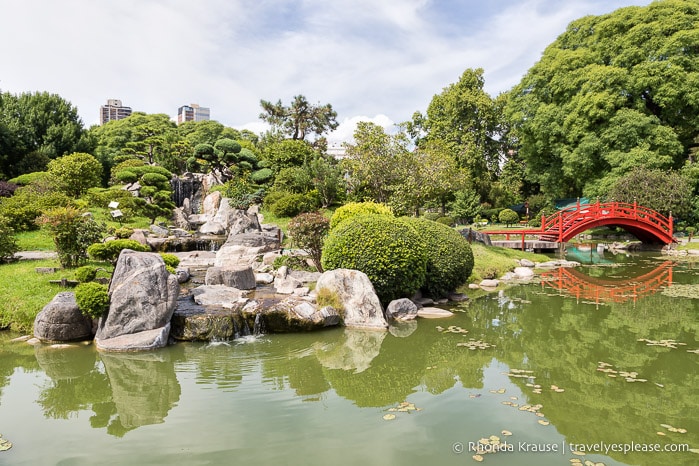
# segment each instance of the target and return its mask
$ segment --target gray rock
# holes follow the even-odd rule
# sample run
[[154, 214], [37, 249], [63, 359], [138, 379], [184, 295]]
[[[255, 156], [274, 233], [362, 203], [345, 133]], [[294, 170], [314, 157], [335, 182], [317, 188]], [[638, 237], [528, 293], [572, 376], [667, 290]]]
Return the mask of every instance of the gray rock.
[[274, 279], [273, 275], [269, 273], [256, 273], [255, 276], [255, 280], [257, 284], [269, 284], [273, 283]]
[[485, 279], [480, 282], [479, 286], [482, 288], [496, 288], [499, 284], [499, 280], [495, 279]]
[[450, 317], [454, 315], [452, 312], [442, 309], [434, 307], [425, 307], [418, 310], [418, 317], [425, 318], [433, 319], [438, 318], [443, 318]]
[[479, 290], [480, 288], [480, 286], [478, 284], [474, 283], [470, 283], [468, 286], [469, 289], [474, 290]]
[[145, 233], [144, 230], [138, 229], [137, 228], [129, 238], [130, 239], [137, 241], [141, 244], [146, 245], [147, 245], [147, 238]]
[[[100, 318], [95, 339], [98, 348], [110, 351], [128, 350], [164, 346], [167, 342], [167, 335], [169, 331], [169, 323], [175, 309], [179, 292], [179, 285], [176, 277], [168, 272], [162, 259], [158, 254], [132, 251], [127, 249], [121, 252], [111, 280], [110, 289], [110, 306], [108, 312]], [[133, 335], [132, 341], [128, 339], [110, 340], [127, 335]], [[128, 346], [119, 349], [122, 342]], [[151, 342], [145, 341], [151, 337]]]
[[192, 297], [197, 304], [204, 306], [213, 306], [225, 309], [235, 309], [245, 304], [248, 300], [245, 296], [246, 293], [241, 290], [223, 285], [203, 285], [192, 290]]
[[205, 280], [205, 285], [223, 285], [243, 290], [250, 290], [256, 288], [256, 279], [252, 267], [243, 265], [244, 266], [211, 267], [207, 270]]
[[209, 216], [204, 214], [192, 214], [188, 216], [188, 221], [192, 227], [199, 226], [203, 225], [204, 224], [211, 219], [210, 218]]
[[520, 259], [519, 261], [519, 265], [523, 267], [535, 267], [536, 264], [534, 262], [527, 259]]
[[394, 336], [400, 338], [404, 338], [409, 336], [417, 330], [418, 324], [416, 320], [412, 320], [408, 321], [395, 321], [390, 324], [389, 329], [389, 333]]
[[274, 287], [277, 293], [282, 294], [292, 294], [298, 288], [302, 286], [302, 283], [294, 278], [289, 276], [282, 278], [278, 276], [274, 280]]
[[178, 267], [175, 272], [176, 278], [177, 276], [178, 283], [182, 284], [187, 282], [190, 280], [191, 276], [190, 269], [187, 267]]
[[243, 210], [237, 209], [230, 209], [230, 212], [226, 221], [229, 236], [233, 236], [246, 233], [257, 233], [261, 232], [261, 227], [257, 215], [253, 213], [249, 213]]
[[289, 276], [299, 281], [304, 284], [316, 282], [322, 274], [319, 272], [313, 272], [301, 270], [292, 270], [288, 272]]
[[205, 235], [224, 235], [226, 232], [226, 227], [222, 224], [213, 220], [209, 220], [198, 228], [199, 233]]
[[293, 290], [292, 294], [293, 294], [300, 297], [308, 296], [310, 289], [307, 287], [298, 287]]
[[449, 301], [458, 302], [463, 302], [468, 300], [470, 298], [466, 295], [461, 293], [451, 293], [448, 297]]
[[514, 272], [507, 272], [501, 276], [499, 280], [504, 281], [510, 281], [515, 280], [518, 278]]
[[381, 304], [372, 284], [366, 274], [357, 270], [343, 269], [337, 269], [325, 272], [318, 278], [315, 290], [319, 293], [323, 288], [336, 293], [344, 309], [344, 324], [348, 327], [353, 327], [377, 329], [386, 329], [388, 325], [384, 316]]
[[525, 279], [529, 279], [533, 277], [534, 276], [534, 272], [531, 267], [522, 266], [521, 267], [517, 267], [514, 269], [514, 273], [516, 277], [516, 278], [524, 280]]
[[175, 208], [173, 211], [173, 225], [178, 228], [184, 230], [192, 230], [191, 226], [187, 218], [187, 214], [185, 213], [184, 208]]
[[44, 342], [63, 341], [72, 341], [83, 340], [92, 338], [92, 319], [83, 315], [79, 309], [73, 292], [61, 292], [56, 295], [43, 309], [36, 317], [34, 323], [34, 336]]
[[263, 264], [268, 265], [272, 265], [277, 257], [280, 257], [281, 255], [279, 251], [274, 251], [272, 252], [268, 252], [264, 254], [263, 259]]
[[337, 325], [340, 323], [341, 319], [337, 311], [333, 308], [329, 306], [318, 309], [310, 303], [302, 301], [297, 301], [293, 298], [275, 304], [269, 308], [264, 310], [262, 316], [264, 320], [267, 331], [275, 333], [282, 333], [314, 330]]
[[415, 303], [419, 306], [431, 306], [435, 304], [434, 300], [430, 298], [425, 298], [422, 297], [420, 298], [415, 299]]
[[202, 206], [202, 213], [209, 216], [211, 218], [213, 218], [219, 208], [222, 199], [222, 195], [219, 191], [215, 191], [210, 193], [204, 198]]
[[464, 229], [460, 230], [461, 235], [465, 237], [469, 242], [469, 243], [474, 242], [479, 242], [488, 246], [493, 246], [489, 235], [480, 231], [469, 228]]
[[159, 225], [152, 224], [149, 228], [152, 233], [158, 236], [167, 236], [169, 235], [169, 231], [167, 228], [159, 226]]
[[418, 307], [412, 300], [405, 298], [401, 298], [390, 302], [386, 309], [386, 317], [390, 319], [407, 321], [408, 320], [414, 320], [418, 314]]

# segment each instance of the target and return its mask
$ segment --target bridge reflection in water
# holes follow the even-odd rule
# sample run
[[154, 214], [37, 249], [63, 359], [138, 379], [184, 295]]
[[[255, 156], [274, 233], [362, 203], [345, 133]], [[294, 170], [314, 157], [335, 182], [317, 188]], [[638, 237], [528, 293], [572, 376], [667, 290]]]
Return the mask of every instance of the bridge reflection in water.
[[541, 282], [542, 288], [551, 288], [574, 297], [578, 300], [590, 301], [594, 304], [636, 302], [638, 298], [656, 293], [663, 287], [672, 285], [673, 261], [665, 261], [653, 270], [643, 275], [629, 279], [608, 279], [592, 277], [574, 269], [561, 267], [541, 274]]

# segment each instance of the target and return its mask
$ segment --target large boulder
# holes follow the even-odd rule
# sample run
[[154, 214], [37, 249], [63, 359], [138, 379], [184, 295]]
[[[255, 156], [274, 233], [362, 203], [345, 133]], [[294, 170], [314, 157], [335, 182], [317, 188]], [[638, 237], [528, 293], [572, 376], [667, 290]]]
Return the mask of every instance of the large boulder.
[[398, 320], [414, 320], [418, 314], [418, 307], [413, 301], [407, 298], [401, 298], [390, 302], [386, 310], [386, 315], [389, 319]]
[[227, 215], [226, 221], [229, 237], [246, 233], [256, 233], [262, 231], [258, 217], [255, 213], [251, 213], [244, 210], [236, 209], [230, 209]]
[[229, 236], [227, 240], [217, 252], [215, 266], [224, 266], [236, 264], [251, 264], [257, 261], [258, 256], [263, 255], [264, 253], [280, 249], [280, 243], [277, 237], [273, 237], [260, 232], [249, 232]]
[[466, 228], [461, 230], [460, 231], [461, 235], [465, 237], [468, 241], [470, 243], [474, 242], [478, 242], [483, 244], [487, 246], [493, 246], [489, 235], [483, 232], [476, 230], [471, 229], [473, 228]]
[[245, 296], [246, 292], [236, 288], [219, 284], [217, 285], [202, 285], [192, 290], [192, 297], [195, 302], [200, 305], [226, 309], [236, 309], [245, 304], [248, 300]]
[[318, 279], [315, 289], [316, 293], [320, 293], [324, 289], [336, 295], [341, 303], [344, 310], [344, 324], [348, 327], [375, 329], [388, 329], [388, 324], [385, 318], [381, 304], [372, 284], [367, 275], [361, 271], [348, 269], [335, 269], [323, 273]]
[[170, 326], [170, 320], [176, 307], [179, 288], [176, 276], [168, 272], [162, 259], [158, 254], [141, 252], [125, 249], [120, 254], [110, 285], [110, 306], [108, 312], [100, 318], [95, 341], [98, 349], [109, 351], [121, 351], [153, 349], [167, 345]]
[[43, 309], [36, 317], [34, 323], [34, 336], [43, 342], [70, 341], [75, 341], [88, 339], [92, 339], [92, 319], [83, 315], [79, 309], [73, 292], [61, 292], [56, 295]]
[[310, 303], [292, 298], [277, 303], [267, 308], [258, 310], [261, 314], [265, 330], [272, 333], [281, 333], [305, 331], [310, 331], [320, 329], [327, 327], [339, 325], [341, 321], [340, 316], [336, 310], [330, 306], [326, 306], [320, 309]]
[[243, 290], [250, 290], [256, 288], [256, 279], [252, 267], [247, 264], [242, 266], [216, 267], [211, 267], [207, 270], [205, 280], [205, 285], [223, 285]]

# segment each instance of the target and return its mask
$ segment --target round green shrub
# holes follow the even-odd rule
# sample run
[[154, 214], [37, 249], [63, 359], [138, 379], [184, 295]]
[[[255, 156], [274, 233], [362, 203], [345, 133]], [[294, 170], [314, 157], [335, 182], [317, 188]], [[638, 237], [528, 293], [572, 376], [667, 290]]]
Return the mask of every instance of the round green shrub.
[[0, 262], [10, 262], [14, 260], [15, 253], [19, 251], [19, 247], [17, 243], [14, 229], [9, 224], [8, 220], [0, 216]]
[[435, 221], [438, 223], [448, 226], [453, 226], [454, 224], [454, 220], [452, 217], [448, 216], [442, 216], [444, 217], [440, 217]]
[[373, 202], [369, 201], [370, 202], [350, 202], [340, 207], [335, 211], [330, 220], [330, 228], [333, 229], [343, 221], [356, 216], [370, 214], [382, 215], [386, 216], [393, 217], [393, 213], [389, 207], [383, 204]]
[[116, 229], [114, 233], [115, 236], [119, 239], [126, 239], [130, 238], [133, 234], [135, 230], [133, 228], [127, 227], [121, 227], [117, 229]]
[[508, 226], [517, 223], [519, 220], [519, 215], [514, 210], [508, 209], [503, 209], [498, 215], [498, 220], [502, 223], [506, 224]]
[[308, 212], [318, 208], [318, 202], [313, 193], [301, 194], [288, 193], [269, 206], [269, 210], [277, 217], [293, 217], [303, 212]]
[[166, 266], [172, 268], [173, 270], [179, 265], [180, 261], [180, 260], [176, 255], [167, 253], [162, 253], [161, 251], [160, 255], [164, 262]]
[[424, 284], [427, 259], [426, 251], [413, 228], [403, 221], [390, 216], [371, 214], [356, 216], [345, 220], [331, 230], [324, 243], [321, 263], [324, 270], [343, 268], [360, 270], [369, 277], [381, 301], [387, 303], [394, 299], [411, 296]]
[[82, 314], [93, 318], [97, 318], [107, 311], [109, 304], [109, 298], [107, 286], [92, 282], [79, 284], [75, 289], [75, 295], [78, 306]]
[[116, 180], [122, 183], [128, 184], [137, 181], [138, 177], [136, 174], [129, 170], [123, 170], [115, 174], [115, 176]]
[[87, 252], [92, 259], [100, 261], [108, 261], [114, 263], [118, 259], [119, 255], [123, 249], [130, 249], [136, 251], [146, 252], [150, 250], [147, 246], [143, 245], [137, 241], [128, 239], [118, 239], [101, 243], [95, 243], [88, 247]]
[[75, 272], [75, 276], [78, 281], [82, 283], [92, 282], [96, 277], [97, 272], [97, 268], [93, 266], [86, 266], [88, 265], [77, 268]]
[[274, 173], [271, 169], [267, 168], [263, 168], [254, 172], [250, 176], [251, 181], [257, 184], [261, 184], [265, 183], [269, 181], [274, 177]]
[[426, 212], [422, 215], [425, 219], [435, 221], [442, 216], [442, 214], [438, 212]]
[[402, 220], [413, 227], [416, 233], [426, 250], [427, 255], [426, 278], [421, 290], [434, 298], [442, 298], [447, 296], [465, 282], [471, 274], [474, 264], [474, 257], [468, 241], [457, 231], [443, 224], [419, 218], [403, 218]]

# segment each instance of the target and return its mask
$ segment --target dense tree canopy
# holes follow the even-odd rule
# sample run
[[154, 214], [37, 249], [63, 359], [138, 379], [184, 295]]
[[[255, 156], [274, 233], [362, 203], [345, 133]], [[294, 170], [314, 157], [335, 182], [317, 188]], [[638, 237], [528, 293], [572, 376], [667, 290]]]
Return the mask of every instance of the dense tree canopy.
[[84, 149], [80, 142], [83, 132], [83, 126], [75, 107], [58, 95], [41, 92], [16, 95], [8, 93], [0, 93], [0, 176], [10, 178], [29, 172], [42, 170], [51, 159]]
[[658, 169], [680, 168], [696, 143], [699, 132], [699, 31], [695, 26], [699, 18], [699, 2], [688, 0], [666, 0], [643, 7], [623, 8], [603, 16], [588, 16], [575, 21], [545, 51], [541, 59], [511, 92], [507, 112], [510, 120], [516, 127], [520, 155], [525, 163], [528, 179], [539, 184], [543, 192], [552, 196], [605, 195], [616, 180], [636, 166]]

